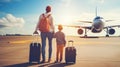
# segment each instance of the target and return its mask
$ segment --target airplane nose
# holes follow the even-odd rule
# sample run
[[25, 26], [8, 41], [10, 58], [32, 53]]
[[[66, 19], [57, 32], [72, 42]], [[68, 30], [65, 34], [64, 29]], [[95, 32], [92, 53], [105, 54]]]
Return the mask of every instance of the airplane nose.
[[95, 29], [102, 29], [104, 25], [103, 22], [98, 22], [93, 25]]
[[95, 23], [94, 26], [94, 28], [99, 29], [101, 27], [101, 23], [97, 22], [99, 23]]

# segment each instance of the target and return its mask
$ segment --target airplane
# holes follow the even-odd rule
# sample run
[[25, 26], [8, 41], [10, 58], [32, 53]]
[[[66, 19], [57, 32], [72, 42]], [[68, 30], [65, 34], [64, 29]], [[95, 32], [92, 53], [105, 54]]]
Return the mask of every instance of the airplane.
[[[87, 32], [87, 28], [89, 31], [90, 29], [92, 33], [100, 33], [103, 29], [106, 33], [106, 37], [109, 37], [109, 35], [113, 35], [115, 33], [115, 29], [112, 28], [115, 27], [120, 27], [120, 25], [104, 26], [106, 25], [104, 23], [106, 22], [113, 21], [115, 20], [106, 20], [102, 17], [97, 15], [97, 6], [95, 10], [96, 12], [96, 17], [94, 18], [92, 22], [90, 21], [79, 21], [79, 22], [92, 23], [92, 25], [90, 26], [81, 26], [73, 25], [75, 26], [70, 25], [67, 27], [72, 27], [79, 28], [77, 32], [78, 32], [79, 35], [82, 35], [84, 31], [85, 31], [84, 37], [88, 37], [87, 34], [88, 30]], [[84, 28], [85, 30], [82, 29]], [[105, 29], [106, 29], [106, 30], [105, 31]]]

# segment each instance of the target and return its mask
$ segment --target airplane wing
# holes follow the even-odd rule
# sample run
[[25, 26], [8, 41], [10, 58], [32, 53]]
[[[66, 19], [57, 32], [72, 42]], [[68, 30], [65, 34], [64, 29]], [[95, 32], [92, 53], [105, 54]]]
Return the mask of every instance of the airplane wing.
[[108, 26], [104, 27], [104, 29], [107, 28], [118, 27], [120, 28], [120, 25], [111, 25], [113, 26]]
[[105, 20], [105, 22], [116, 21], [114, 20]]
[[93, 23], [90, 21], [77, 21], [80, 22], [89, 23]]
[[93, 27], [89, 26], [83, 26], [71, 25], [63, 25], [63, 26], [76, 28], [80, 28], [91, 29]]

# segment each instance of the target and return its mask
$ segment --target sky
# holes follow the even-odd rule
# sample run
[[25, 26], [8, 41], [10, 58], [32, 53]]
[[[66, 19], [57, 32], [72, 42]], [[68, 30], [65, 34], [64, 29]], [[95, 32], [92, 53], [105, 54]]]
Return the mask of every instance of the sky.
[[[78, 20], [84, 20], [93, 21], [93, 19], [95, 16], [95, 9], [97, 5], [98, 11], [98, 15], [103, 17], [104, 19], [109, 20], [113, 20], [115, 21], [105, 23], [106, 25], [104, 26], [115, 25], [120, 25], [120, 13], [119, 15], [120, 9], [120, 0], [0, 0], [0, 34], [32, 34], [34, 31], [39, 18], [40, 14], [45, 13], [45, 9], [47, 5], [50, 5], [52, 8], [52, 14], [54, 21], [54, 25], [59, 24], [68, 25], [66, 24], [72, 25], [89, 26], [91, 26], [91, 24], [89, 24], [78, 22]], [[78, 36], [77, 31], [79, 29], [75, 28], [71, 28], [65, 27], [64, 26], [63, 31], [66, 35], [73, 35]], [[102, 36], [106, 35], [106, 33], [105, 31], [101, 31], [103, 32], [96, 34], [90, 32], [92, 31], [88, 31], [88, 35], [94, 35], [99, 36], [103, 35]], [[120, 28], [115, 28], [116, 32], [113, 36], [115, 35], [118, 36], [120, 35]], [[57, 26], [55, 26], [55, 31], [57, 31]]]

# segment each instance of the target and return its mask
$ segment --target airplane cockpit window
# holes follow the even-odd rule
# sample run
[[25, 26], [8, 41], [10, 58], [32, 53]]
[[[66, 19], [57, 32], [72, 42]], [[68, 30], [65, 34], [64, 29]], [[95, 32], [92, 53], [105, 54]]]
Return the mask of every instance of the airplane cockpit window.
[[94, 19], [104, 19], [102, 17], [98, 16]]

